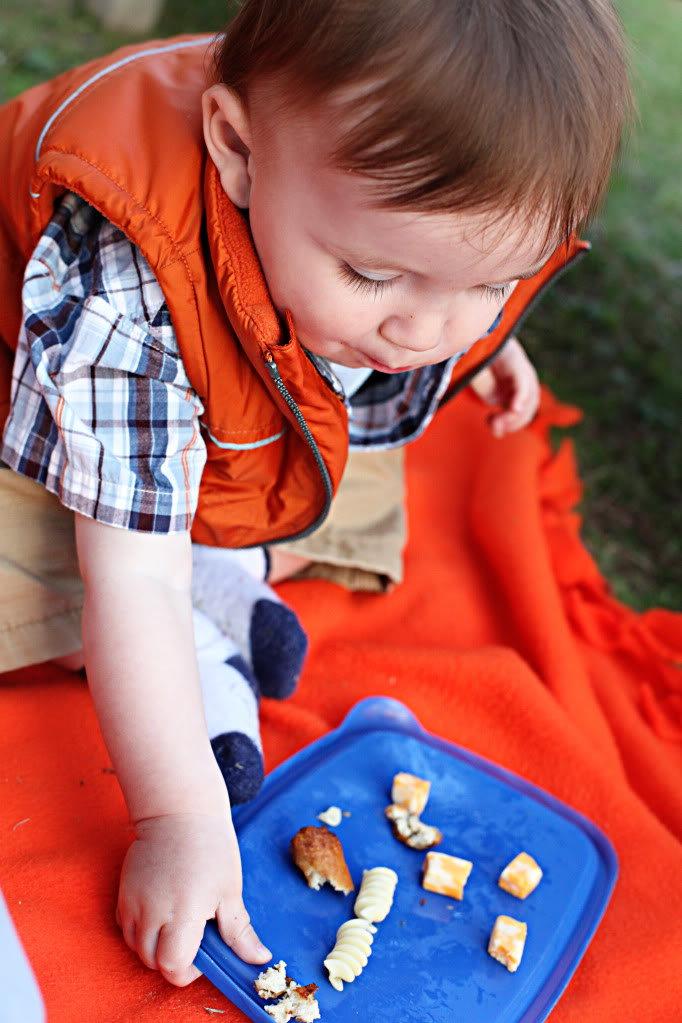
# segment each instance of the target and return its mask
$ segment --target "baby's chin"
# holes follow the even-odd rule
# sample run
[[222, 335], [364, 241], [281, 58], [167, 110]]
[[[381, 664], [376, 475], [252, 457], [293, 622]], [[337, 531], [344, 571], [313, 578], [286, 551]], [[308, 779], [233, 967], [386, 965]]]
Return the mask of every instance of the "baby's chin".
[[388, 374], [404, 373], [416, 367], [412, 365], [403, 365], [395, 367], [386, 365], [364, 353], [350, 342], [328, 339], [311, 339], [304, 335], [297, 335], [301, 344], [306, 350], [315, 355], [326, 358], [330, 362], [348, 369], [369, 369]]

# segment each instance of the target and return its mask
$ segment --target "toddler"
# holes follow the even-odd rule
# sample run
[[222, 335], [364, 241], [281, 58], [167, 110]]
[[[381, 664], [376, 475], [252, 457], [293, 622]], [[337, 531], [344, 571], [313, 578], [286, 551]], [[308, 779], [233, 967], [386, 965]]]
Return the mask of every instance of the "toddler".
[[584, 247], [573, 234], [601, 200], [630, 102], [620, 26], [608, 0], [246, 0], [219, 41], [190, 37], [133, 47], [39, 86], [0, 110], [4, 193], [0, 200], [0, 250], [4, 286], [0, 312], [6, 405], [0, 486], [5, 542], [0, 568], [7, 600], [2, 669], [49, 659], [85, 669], [97, 714], [136, 831], [122, 870], [117, 915], [126, 943], [173, 984], [186, 985], [198, 974], [193, 962], [207, 920], [215, 917], [224, 940], [248, 963], [268, 960], [241, 900], [241, 867], [229, 804], [254, 797], [263, 777], [257, 701], [291, 695], [303, 662], [306, 640], [298, 621], [267, 584], [318, 562], [386, 583], [400, 579], [400, 448], [421, 433], [444, 400], [470, 384], [491, 407], [490, 426], [497, 437], [525, 426], [538, 408], [538, 378], [513, 332], [531, 300]]

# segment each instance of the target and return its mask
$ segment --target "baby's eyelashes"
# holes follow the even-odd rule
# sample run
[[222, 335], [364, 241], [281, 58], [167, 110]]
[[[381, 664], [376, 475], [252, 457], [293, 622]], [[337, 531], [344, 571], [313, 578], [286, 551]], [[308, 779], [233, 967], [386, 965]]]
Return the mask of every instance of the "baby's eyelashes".
[[501, 302], [505, 301], [507, 297], [509, 297], [517, 282], [513, 281], [500, 285], [481, 285], [479, 290], [481, 290], [485, 297], [492, 301]]
[[363, 293], [377, 293], [382, 291], [398, 280], [399, 274], [391, 277], [382, 276], [374, 272], [361, 272], [357, 270], [348, 263], [344, 262], [339, 266], [339, 272], [342, 280], [356, 291]]

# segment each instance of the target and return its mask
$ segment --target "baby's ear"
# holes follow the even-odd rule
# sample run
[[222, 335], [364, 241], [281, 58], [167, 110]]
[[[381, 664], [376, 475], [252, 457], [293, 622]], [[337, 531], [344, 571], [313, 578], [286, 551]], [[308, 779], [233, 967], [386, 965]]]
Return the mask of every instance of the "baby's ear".
[[251, 188], [251, 126], [246, 104], [238, 95], [223, 84], [211, 86], [202, 96], [204, 138], [210, 155], [218, 171], [223, 189], [233, 203], [240, 208], [248, 208]]

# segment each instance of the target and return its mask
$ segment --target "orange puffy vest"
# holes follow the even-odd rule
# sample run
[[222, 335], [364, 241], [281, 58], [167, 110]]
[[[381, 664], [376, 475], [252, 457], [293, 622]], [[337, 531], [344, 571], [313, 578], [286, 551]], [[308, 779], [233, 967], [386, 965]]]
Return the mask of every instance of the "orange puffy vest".
[[[21, 323], [21, 287], [25, 266], [53, 213], [54, 204], [65, 191], [76, 192], [124, 232], [143, 252], [165, 295], [187, 373], [206, 410], [202, 420], [208, 452], [192, 534], [197, 542], [233, 547], [248, 546], [306, 534], [323, 521], [342, 475], [348, 448], [347, 414], [344, 406], [300, 348], [291, 323], [283, 324], [271, 303], [245, 218], [226, 198], [203, 143], [201, 105], [212, 39], [192, 36], [129, 47], [38, 86], [0, 107], [0, 273], [3, 284], [0, 312], [0, 424], [8, 409], [12, 354]], [[461, 386], [499, 349], [530, 301], [568, 256], [564, 247], [533, 281], [520, 282], [507, 304], [500, 325], [457, 362], [449, 393]]]

